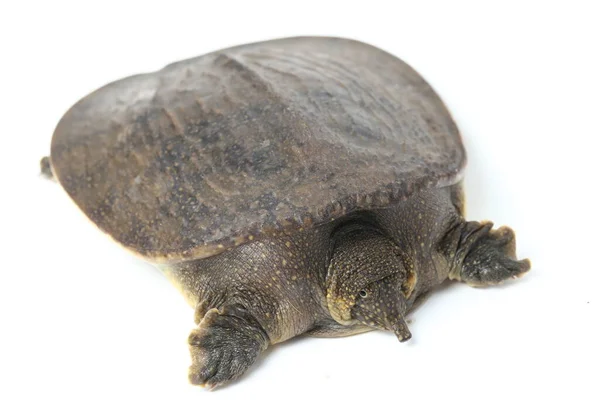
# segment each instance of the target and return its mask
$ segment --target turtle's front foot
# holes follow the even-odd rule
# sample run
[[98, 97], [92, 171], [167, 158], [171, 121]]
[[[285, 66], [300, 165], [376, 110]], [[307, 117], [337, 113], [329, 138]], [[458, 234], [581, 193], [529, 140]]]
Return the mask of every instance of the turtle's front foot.
[[192, 364], [189, 370], [189, 379], [192, 384], [201, 385], [211, 389], [239, 377], [254, 363], [261, 351], [267, 348], [269, 341], [267, 335], [253, 316], [248, 313], [242, 306], [225, 306], [221, 311], [214, 309], [208, 311], [199, 325], [198, 329], [193, 330], [188, 339], [192, 358]]
[[485, 286], [498, 284], [510, 278], [520, 277], [530, 270], [530, 263], [528, 259], [518, 260], [515, 253], [516, 246], [514, 233], [511, 228], [504, 226], [492, 231], [492, 223], [488, 222], [483, 223], [469, 222], [462, 226], [461, 237], [454, 261], [454, 265], [450, 273], [450, 278], [463, 281], [472, 286]]

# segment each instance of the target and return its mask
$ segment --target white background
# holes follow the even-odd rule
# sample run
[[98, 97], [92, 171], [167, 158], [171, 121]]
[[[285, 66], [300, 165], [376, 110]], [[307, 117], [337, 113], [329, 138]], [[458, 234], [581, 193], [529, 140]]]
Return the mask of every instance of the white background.
[[[0, 398], [120, 399], [273, 398], [381, 398], [404, 399], [438, 398], [540, 398], [546, 396], [576, 399], [599, 399], [600, 320], [598, 206], [600, 107], [600, 13], [593, 1], [491, 2], [422, 1], [404, 2], [308, 2], [175, 2], [70, 2], [56, 1], [7, 3], [0, 10], [1, 219], [0, 334]], [[413, 341], [400, 345], [391, 333], [370, 333], [342, 339], [301, 338], [271, 349], [241, 381], [210, 393], [187, 383], [188, 353], [186, 339], [194, 317], [183, 299], [155, 269], [119, 248], [87, 221], [57, 184], [38, 177], [38, 159], [48, 153], [52, 132], [60, 117], [76, 100], [105, 83], [132, 74], [155, 70], [170, 62], [233, 45], [278, 37], [309, 34], [344, 36], [367, 41], [406, 60], [428, 80], [446, 102], [463, 133], [470, 159], [466, 180], [469, 217], [512, 226], [517, 233], [519, 256], [531, 258], [533, 269], [524, 279], [498, 288], [476, 289], [453, 283], [434, 294], [412, 317]]]

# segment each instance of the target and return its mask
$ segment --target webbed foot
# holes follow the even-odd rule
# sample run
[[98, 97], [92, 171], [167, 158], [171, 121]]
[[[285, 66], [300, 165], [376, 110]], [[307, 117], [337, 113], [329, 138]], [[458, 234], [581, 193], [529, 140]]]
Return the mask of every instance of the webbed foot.
[[53, 179], [54, 178], [51, 165], [50, 158], [49, 156], [44, 156], [40, 161], [40, 171], [42, 175], [43, 176], [49, 179]]
[[200, 323], [198, 328], [192, 331], [188, 340], [190, 347], [192, 362], [189, 372], [189, 379], [192, 384], [204, 386], [211, 389], [237, 378], [243, 374], [256, 360], [261, 351], [267, 348], [269, 341], [267, 335], [253, 316], [240, 306], [227, 306], [221, 311], [214, 309], [209, 310]]
[[528, 259], [518, 260], [515, 253], [516, 247], [515, 236], [512, 229], [505, 226], [492, 230], [492, 223], [467, 222], [463, 227], [458, 247], [454, 261], [454, 265], [450, 272], [450, 278], [462, 281], [472, 286], [485, 286], [498, 284], [510, 278], [520, 277], [530, 270], [530, 263]]

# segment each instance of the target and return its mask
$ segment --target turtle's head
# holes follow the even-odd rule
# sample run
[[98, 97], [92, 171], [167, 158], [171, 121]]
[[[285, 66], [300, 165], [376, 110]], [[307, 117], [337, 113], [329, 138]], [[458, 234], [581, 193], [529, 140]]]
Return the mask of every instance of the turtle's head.
[[412, 337], [404, 319], [407, 307], [405, 298], [401, 290], [401, 285], [399, 282], [399, 274], [394, 274], [372, 283], [359, 291], [357, 300], [351, 311], [351, 317], [361, 323], [374, 328], [393, 331], [402, 343]]
[[339, 323], [344, 325], [363, 324], [372, 328], [393, 331], [400, 341], [407, 341], [411, 336], [404, 319], [408, 306], [408, 302], [416, 283], [416, 275], [411, 263], [400, 247], [378, 230], [360, 225], [349, 225], [338, 230], [334, 237], [333, 251], [327, 278], [327, 304], [332, 317]]

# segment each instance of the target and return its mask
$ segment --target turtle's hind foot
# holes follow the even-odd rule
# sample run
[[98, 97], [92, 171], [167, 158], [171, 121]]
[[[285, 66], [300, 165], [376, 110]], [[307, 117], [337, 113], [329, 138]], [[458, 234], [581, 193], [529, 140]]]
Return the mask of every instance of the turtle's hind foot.
[[54, 175], [53, 174], [51, 165], [50, 158], [49, 156], [44, 156], [40, 161], [40, 166], [41, 174], [45, 177], [49, 179], [54, 179]]

